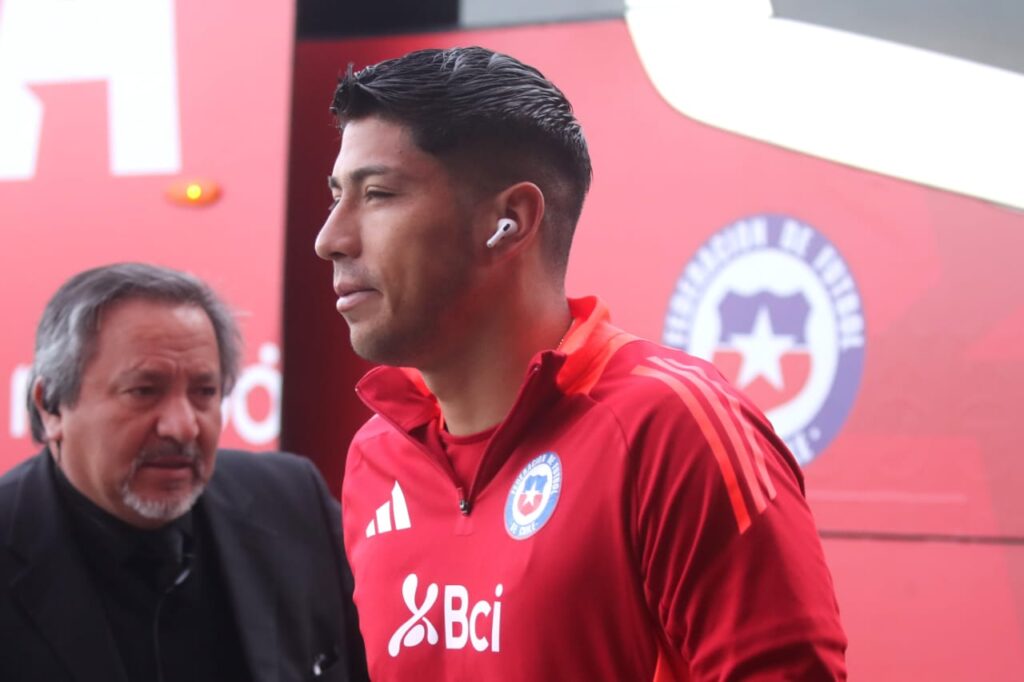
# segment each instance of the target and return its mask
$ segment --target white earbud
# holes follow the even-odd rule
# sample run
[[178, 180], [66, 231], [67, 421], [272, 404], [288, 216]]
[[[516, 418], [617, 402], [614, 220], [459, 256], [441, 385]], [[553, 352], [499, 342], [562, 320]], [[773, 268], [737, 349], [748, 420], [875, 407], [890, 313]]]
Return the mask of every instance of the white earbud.
[[498, 221], [496, 230], [492, 236], [487, 240], [486, 244], [487, 248], [494, 248], [500, 240], [510, 234], [514, 234], [518, 230], [518, 226], [515, 220], [504, 218]]

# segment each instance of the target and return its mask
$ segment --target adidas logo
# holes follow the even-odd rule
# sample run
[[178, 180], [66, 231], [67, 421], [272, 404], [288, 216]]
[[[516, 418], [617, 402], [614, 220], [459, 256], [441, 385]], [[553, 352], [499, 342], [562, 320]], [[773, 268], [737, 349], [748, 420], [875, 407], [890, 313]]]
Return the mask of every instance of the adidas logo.
[[405, 498], [402, 489], [396, 481], [391, 493], [391, 500], [386, 502], [377, 509], [375, 519], [370, 521], [366, 530], [366, 537], [372, 537], [377, 534], [383, 534], [391, 531], [411, 528], [411, 523]]

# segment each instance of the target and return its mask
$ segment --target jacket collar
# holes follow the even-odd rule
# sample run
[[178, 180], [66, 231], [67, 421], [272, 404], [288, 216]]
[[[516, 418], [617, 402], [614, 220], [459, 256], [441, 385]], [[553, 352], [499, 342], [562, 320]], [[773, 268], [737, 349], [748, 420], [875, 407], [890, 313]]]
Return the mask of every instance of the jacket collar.
[[566, 357], [565, 364], [557, 376], [557, 384], [561, 392], [568, 394], [588, 394], [602, 374], [612, 356], [625, 344], [639, 339], [610, 324], [610, 313], [607, 307], [599, 298], [594, 296], [568, 300], [574, 323], [559, 348]]
[[[588, 393], [603, 372], [608, 361], [623, 344], [636, 338], [610, 325], [608, 308], [595, 297], [568, 300], [573, 323], [558, 349], [543, 350], [533, 357], [512, 408], [490, 439], [474, 477], [469, 483], [468, 499], [472, 503], [476, 496], [501, 467], [537, 414], [550, 409], [563, 395]], [[432, 449], [423, 437], [422, 427], [440, 416], [439, 405], [416, 369], [381, 366], [371, 370], [356, 386], [357, 393], [370, 408], [453, 476], [445, 454]]]
[[[587, 393], [599, 377], [611, 355], [626, 342], [635, 338], [610, 324], [610, 315], [607, 307], [599, 298], [592, 297], [570, 298], [568, 302], [573, 321], [559, 348], [540, 351], [531, 361], [520, 395], [507, 420], [528, 406], [523, 404], [522, 393], [534, 375], [539, 375], [546, 389], [564, 394]], [[436, 400], [417, 369], [380, 366], [369, 371], [357, 384], [356, 391], [369, 408], [404, 432], [409, 433], [439, 417], [440, 411]]]

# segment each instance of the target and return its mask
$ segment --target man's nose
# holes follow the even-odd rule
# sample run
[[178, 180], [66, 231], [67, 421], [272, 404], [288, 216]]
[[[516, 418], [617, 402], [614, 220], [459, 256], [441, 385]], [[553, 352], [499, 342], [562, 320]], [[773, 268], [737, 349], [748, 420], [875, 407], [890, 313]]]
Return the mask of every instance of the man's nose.
[[186, 395], [168, 396], [162, 403], [157, 424], [157, 435], [163, 438], [171, 439], [181, 443], [190, 443], [198, 437], [200, 431], [198, 417], [195, 407]]
[[315, 251], [320, 258], [331, 261], [340, 258], [353, 258], [358, 257], [360, 249], [358, 227], [346, 203], [343, 199], [334, 206], [320, 230], [315, 241]]

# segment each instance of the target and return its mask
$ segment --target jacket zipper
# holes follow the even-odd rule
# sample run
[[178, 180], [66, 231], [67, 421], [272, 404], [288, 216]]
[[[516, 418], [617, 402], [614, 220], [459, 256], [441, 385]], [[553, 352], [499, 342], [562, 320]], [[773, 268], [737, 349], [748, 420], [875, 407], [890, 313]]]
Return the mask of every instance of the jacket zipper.
[[[433, 464], [451, 481], [455, 488], [459, 512], [464, 516], [469, 516], [472, 510], [472, 503], [462, 483], [457, 477], [450, 461], [445, 457], [443, 461], [389, 417], [368, 402], [357, 387], [356, 392], [371, 409], [400, 433], [420, 451], [424, 453]], [[541, 368], [540, 363], [535, 363], [530, 368], [526, 380], [521, 388], [513, 405], [505, 419], [498, 427], [479, 463], [477, 469], [477, 473], [482, 469], [485, 463], [493, 456], [492, 451], [495, 441], [504, 429], [505, 423], [509, 417], [515, 414], [524, 397], [531, 389]], [[474, 479], [470, 485], [476, 484]]]
[[431, 461], [453, 485], [456, 491], [458, 508], [463, 515], [468, 516], [471, 510], [471, 506], [466, 496], [464, 487], [458, 479], [450, 462], [447, 458], [443, 460], [410, 435], [407, 431], [399, 426], [394, 420], [374, 406], [372, 401], [367, 401], [357, 386], [356, 392], [373, 411], [377, 415], [393, 427], [396, 431], [402, 435]]
[[[504, 452], [506, 460], [516, 447], [507, 445], [505, 436], [510, 419], [522, 411], [522, 404], [526, 397], [532, 393], [541, 367], [539, 363], [533, 363], [529, 369], [528, 374], [512, 406], [504, 419], [498, 426], [479, 461], [470, 484], [470, 492], [478, 495], [477, 482], [480, 474], [495, 456], [496, 458], [500, 452]], [[471, 511], [471, 499], [472, 495], [468, 498], [464, 497], [461, 487], [459, 491], [460, 501], [460, 510], [463, 514], [468, 516]]]

